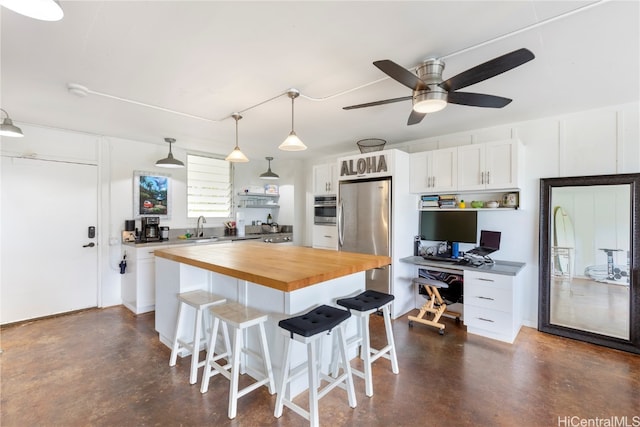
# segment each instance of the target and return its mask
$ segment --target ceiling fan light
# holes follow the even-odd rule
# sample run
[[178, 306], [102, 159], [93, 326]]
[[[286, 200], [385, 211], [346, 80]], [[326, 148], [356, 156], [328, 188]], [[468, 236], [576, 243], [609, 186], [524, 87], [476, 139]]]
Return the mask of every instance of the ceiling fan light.
[[303, 143], [293, 130], [292, 130], [288, 136], [284, 141], [284, 142], [280, 144], [279, 149], [285, 151], [299, 151], [306, 150], [307, 146]]
[[422, 91], [415, 95], [414, 98], [413, 110], [419, 113], [433, 113], [444, 109], [447, 105], [447, 92], [440, 90], [430, 90], [428, 91]]
[[169, 142], [169, 152], [167, 158], [161, 159], [154, 164], [158, 167], [167, 168], [183, 168], [184, 164], [182, 161], [175, 159], [172, 153], [171, 147], [175, 140], [174, 138], [165, 138], [165, 142]]
[[1, 5], [17, 13], [34, 19], [46, 21], [59, 21], [65, 16], [62, 8], [57, 0], [0, 0], [0, 5]]

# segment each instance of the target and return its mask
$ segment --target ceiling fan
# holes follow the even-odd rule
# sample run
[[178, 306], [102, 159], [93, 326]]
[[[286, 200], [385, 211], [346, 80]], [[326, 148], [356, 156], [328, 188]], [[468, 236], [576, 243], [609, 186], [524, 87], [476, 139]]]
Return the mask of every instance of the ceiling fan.
[[356, 109], [398, 102], [413, 99], [413, 108], [407, 122], [408, 126], [420, 123], [426, 114], [442, 110], [448, 103], [487, 108], [501, 108], [511, 103], [511, 99], [492, 95], [466, 92], [456, 92], [458, 90], [493, 77], [517, 67], [535, 58], [533, 53], [524, 47], [469, 69], [443, 82], [442, 74], [445, 64], [441, 59], [427, 59], [417, 68], [415, 74], [390, 60], [374, 61], [374, 65], [390, 77], [413, 90], [412, 96], [408, 96], [343, 107], [346, 110]]

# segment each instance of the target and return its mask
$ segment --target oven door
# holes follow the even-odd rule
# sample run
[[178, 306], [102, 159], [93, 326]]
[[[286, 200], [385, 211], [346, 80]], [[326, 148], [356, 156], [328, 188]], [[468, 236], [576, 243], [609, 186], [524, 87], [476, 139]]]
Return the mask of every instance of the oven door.
[[336, 225], [336, 213], [337, 211], [335, 203], [334, 205], [314, 205], [314, 225]]

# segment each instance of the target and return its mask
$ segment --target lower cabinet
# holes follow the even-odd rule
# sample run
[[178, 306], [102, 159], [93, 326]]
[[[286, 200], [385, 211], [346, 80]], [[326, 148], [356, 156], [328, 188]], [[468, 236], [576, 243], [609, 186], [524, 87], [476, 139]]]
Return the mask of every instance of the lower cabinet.
[[336, 226], [313, 225], [312, 248], [330, 249], [337, 250], [338, 248], [338, 230]]
[[464, 322], [467, 327], [467, 332], [484, 336], [509, 343], [513, 343], [521, 327], [522, 319], [520, 303], [521, 299], [522, 288], [519, 277], [464, 270]]
[[155, 261], [154, 250], [167, 248], [164, 246], [142, 247], [136, 248], [126, 246], [124, 250], [127, 255], [127, 266], [126, 271], [122, 278], [121, 285], [122, 304], [134, 313], [139, 314], [154, 311], [155, 307]]

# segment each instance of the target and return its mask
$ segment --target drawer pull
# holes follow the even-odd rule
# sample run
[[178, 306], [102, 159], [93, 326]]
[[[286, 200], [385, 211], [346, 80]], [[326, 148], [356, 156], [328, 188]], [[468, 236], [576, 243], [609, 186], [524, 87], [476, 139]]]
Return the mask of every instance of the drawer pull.
[[478, 278], [479, 281], [494, 282], [494, 280], [490, 279], [482, 278]]
[[479, 320], [492, 323], [496, 323], [492, 320], [483, 318], [479, 317], [480, 318], [476, 318]]
[[493, 301], [494, 299], [489, 297], [479, 296], [476, 298], [482, 299], [489, 300]]

